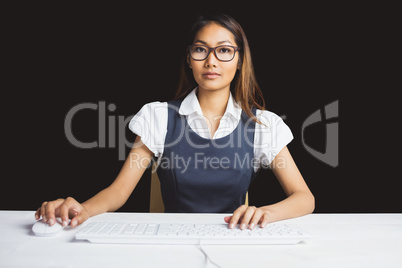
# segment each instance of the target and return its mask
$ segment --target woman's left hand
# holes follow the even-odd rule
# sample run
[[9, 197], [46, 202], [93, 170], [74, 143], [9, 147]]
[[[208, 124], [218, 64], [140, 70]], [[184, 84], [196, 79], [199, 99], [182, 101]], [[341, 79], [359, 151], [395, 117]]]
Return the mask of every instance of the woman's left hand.
[[240, 224], [240, 229], [242, 230], [248, 227], [250, 229], [254, 229], [257, 224], [260, 224], [260, 227], [263, 228], [269, 223], [269, 216], [266, 210], [262, 208], [258, 208], [254, 206], [249, 206], [243, 205], [234, 211], [233, 215], [224, 218], [225, 222], [229, 223], [229, 228], [232, 229], [238, 224]]

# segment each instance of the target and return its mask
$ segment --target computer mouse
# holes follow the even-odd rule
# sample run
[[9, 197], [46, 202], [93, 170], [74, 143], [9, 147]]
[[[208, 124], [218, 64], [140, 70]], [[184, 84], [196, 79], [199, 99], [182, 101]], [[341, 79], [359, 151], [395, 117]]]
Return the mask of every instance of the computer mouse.
[[64, 229], [60, 221], [56, 220], [56, 222], [55, 224], [51, 226], [48, 224], [47, 224], [43, 219], [38, 221], [32, 226], [32, 230], [35, 235], [40, 236], [53, 236], [55, 235]]

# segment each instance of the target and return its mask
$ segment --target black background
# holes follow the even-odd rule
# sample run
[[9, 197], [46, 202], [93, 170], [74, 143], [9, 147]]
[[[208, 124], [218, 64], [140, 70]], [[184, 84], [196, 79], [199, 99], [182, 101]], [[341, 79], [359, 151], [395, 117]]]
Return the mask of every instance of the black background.
[[[43, 201], [72, 196], [82, 202], [110, 184], [117, 175], [123, 163], [118, 156], [119, 148], [103, 148], [83, 149], [73, 146], [66, 137], [64, 130], [65, 117], [70, 109], [79, 104], [103, 102], [117, 106], [115, 112], [107, 111], [107, 116], [130, 118], [145, 104], [152, 101], [167, 101], [173, 97], [178, 81], [178, 72], [186, 38], [195, 16], [204, 12], [219, 11], [232, 15], [243, 27], [250, 43], [257, 79], [263, 91], [268, 110], [286, 117], [285, 121], [291, 129], [295, 138], [288, 146], [302, 174], [316, 198], [316, 212], [402, 212], [399, 183], [397, 133], [398, 120], [391, 117], [399, 114], [393, 94], [399, 88], [389, 83], [397, 73], [391, 51], [395, 36], [390, 28], [393, 24], [392, 7], [286, 4], [282, 6], [246, 4], [219, 7], [213, 3], [208, 7], [154, 3], [128, 6], [110, 5], [24, 5], [3, 9], [7, 15], [4, 26], [4, 62], [2, 105], [2, 180], [0, 209], [25, 210], [36, 210]], [[339, 166], [334, 168], [314, 158], [303, 146], [301, 135], [303, 121], [315, 111], [338, 99], [340, 116], [332, 121], [339, 122]], [[250, 204], [260, 206], [281, 200], [284, 195], [271, 170], [262, 170], [250, 189]], [[73, 133], [79, 140], [89, 142], [98, 139], [98, 111], [84, 110], [73, 119]], [[127, 203], [119, 211], [145, 212], [149, 210], [150, 171], [148, 169]], [[305, 132], [307, 144], [323, 152], [325, 143], [325, 123], [310, 126]], [[135, 136], [125, 127], [125, 135], [129, 141], [134, 141]], [[130, 151], [126, 146], [124, 155]]]

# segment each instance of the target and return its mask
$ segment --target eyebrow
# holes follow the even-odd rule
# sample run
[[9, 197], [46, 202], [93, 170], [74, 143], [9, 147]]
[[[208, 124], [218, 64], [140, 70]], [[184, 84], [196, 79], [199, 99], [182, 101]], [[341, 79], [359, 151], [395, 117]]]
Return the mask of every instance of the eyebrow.
[[[228, 40], [225, 40], [217, 42], [218, 45], [224, 43], [228, 42], [228, 43], [232, 44], [232, 42]], [[207, 45], [207, 43], [205, 41], [201, 40], [197, 40], [193, 43], [197, 43], [197, 42], [201, 43], [205, 45]]]

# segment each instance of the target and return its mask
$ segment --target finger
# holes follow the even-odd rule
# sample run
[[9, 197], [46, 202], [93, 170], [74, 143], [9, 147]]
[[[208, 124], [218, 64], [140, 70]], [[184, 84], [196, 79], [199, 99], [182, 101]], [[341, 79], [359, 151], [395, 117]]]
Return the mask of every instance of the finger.
[[40, 219], [41, 215], [41, 208], [38, 208], [36, 212], [35, 213], [35, 219], [38, 220]]
[[72, 217], [71, 215], [72, 218], [78, 215], [79, 213], [80, 215], [80, 211], [76, 209], [73, 208], [71, 214], [72, 212]]
[[250, 222], [250, 221], [253, 216], [256, 209], [256, 207], [254, 206], [249, 206], [246, 210], [243, 215], [243, 217], [240, 224], [240, 229], [243, 230], [247, 227]]
[[229, 228], [232, 229], [236, 226], [239, 221], [241, 217], [244, 213], [246, 211], [247, 207], [246, 205], [243, 205], [234, 211], [234, 212], [229, 222]]
[[67, 217], [71, 219], [78, 215], [82, 210], [82, 207], [80, 203], [73, 198], [72, 197], [68, 197], [67, 199], [66, 197], [65, 203], [64, 203], [68, 209], [68, 213]]
[[60, 206], [60, 217], [62, 221], [62, 226], [65, 227], [68, 225], [69, 213], [69, 209], [67, 205], [66, 206], [66, 202], [63, 202]]
[[54, 203], [52, 202], [48, 202], [45, 207], [45, 212], [46, 222], [51, 226], [55, 223], [54, 216]]
[[72, 219], [70, 225], [71, 227], [75, 227], [81, 224], [89, 218], [89, 216], [86, 211], [83, 211], [80, 213]]
[[72, 218], [78, 215], [80, 213], [79, 212], [76, 208], [78, 204], [78, 206], [80, 205], [74, 198], [68, 197], [60, 206], [60, 215], [62, 222], [62, 224], [64, 227], [68, 225], [68, 222], [69, 218]]
[[46, 202], [46, 201], [42, 203], [40, 210], [40, 215], [45, 222], [47, 221], [45, 213], [46, 211], [46, 206], [48, 202]]
[[267, 213], [263, 213], [262, 217], [260, 219], [260, 228], [264, 228], [269, 222], [269, 214]]
[[63, 225], [66, 225], [68, 221], [68, 218], [71, 218], [70, 226], [73, 227], [79, 225], [88, 219], [89, 217], [88, 213], [84, 207], [77, 201], [73, 198], [71, 197], [67, 197], [61, 208], [63, 215]]
[[224, 216], [224, 221], [227, 223], [229, 223], [232, 217], [233, 216], [226, 216], [225, 218]]
[[262, 209], [257, 208], [254, 213], [254, 214], [251, 219], [250, 222], [249, 229], [254, 229], [256, 225], [257, 225], [261, 218], [264, 212]]
[[57, 200], [49, 202], [45, 205], [45, 210], [46, 222], [51, 226], [55, 224], [56, 223], [56, 219], [55, 212], [64, 201], [64, 199], [57, 199]]

